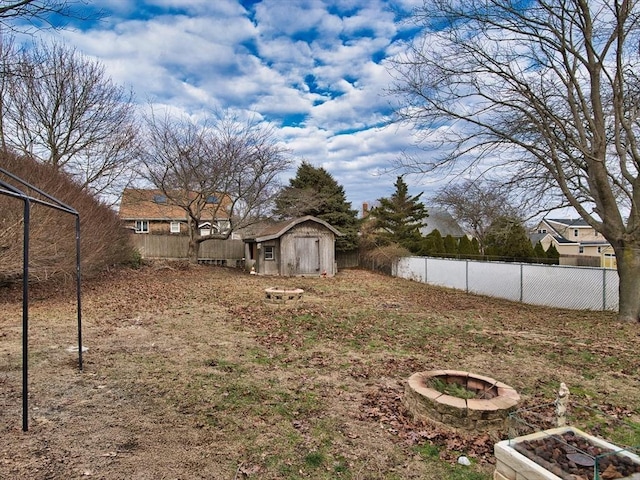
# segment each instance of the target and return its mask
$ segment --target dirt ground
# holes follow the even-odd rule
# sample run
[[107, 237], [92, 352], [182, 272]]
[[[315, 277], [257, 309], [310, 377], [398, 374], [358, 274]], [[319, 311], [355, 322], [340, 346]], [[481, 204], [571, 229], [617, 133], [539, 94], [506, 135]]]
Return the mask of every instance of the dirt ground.
[[[0, 477], [4, 479], [287, 479], [291, 478], [348, 479], [489, 479], [493, 469], [492, 446], [496, 439], [482, 431], [468, 436], [415, 420], [402, 404], [405, 381], [413, 372], [434, 369], [465, 370], [495, 378], [519, 390], [524, 408], [552, 402], [560, 382], [568, 384], [572, 399], [632, 422], [640, 422], [640, 377], [638, 347], [640, 324], [617, 324], [613, 313], [558, 310], [522, 305], [419, 284], [360, 270], [347, 270], [332, 278], [271, 278], [252, 276], [239, 270], [159, 264], [136, 270], [123, 270], [83, 283], [82, 301], [84, 369], [79, 372], [77, 353], [67, 351], [77, 343], [75, 296], [71, 285], [33, 287], [30, 295], [28, 432], [22, 432], [22, 315], [19, 289], [0, 289]], [[265, 287], [304, 288], [303, 300], [293, 306], [275, 306], [264, 302]], [[472, 459], [472, 467], [457, 466], [455, 459], [462, 453]]]

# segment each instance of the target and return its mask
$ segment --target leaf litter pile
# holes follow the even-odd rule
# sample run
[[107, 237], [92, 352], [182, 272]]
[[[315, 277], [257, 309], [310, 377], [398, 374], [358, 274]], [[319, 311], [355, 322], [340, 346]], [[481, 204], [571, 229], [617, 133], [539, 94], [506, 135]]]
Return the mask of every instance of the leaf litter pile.
[[[490, 479], [496, 434], [455, 432], [440, 424], [415, 420], [403, 405], [404, 383], [413, 372], [437, 369], [465, 370], [498, 379], [516, 388], [522, 397], [521, 407], [552, 402], [560, 382], [568, 384], [572, 399], [603, 407], [634, 423], [640, 420], [640, 376], [637, 352], [640, 330], [637, 324], [617, 324], [612, 312], [583, 312], [528, 306], [400, 280], [362, 270], [345, 270], [333, 278], [283, 278], [252, 276], [240, 270], [176, 264], [153, 264], [138, 270], [121, 270], [83, 283], [84, 371], [78, 372], [76, 355], [67, 350], [77, 343], [75, 298], [72, 285], [33, 285], [30, 297], [29, 364], [29, 431], [21, 431], [22, 339], [20, 290], [11, 288], [0, 289], [0, 435], [0, 478], [23, 479], [92, 478], [115, 479], [296, 479]], [[264, 302], [264, 289], [270, 287], [304, 289], [304, 299], [293, 305], [274, 305]], [[456, 465], [461, 454], [471, 459], [471, 466]]]

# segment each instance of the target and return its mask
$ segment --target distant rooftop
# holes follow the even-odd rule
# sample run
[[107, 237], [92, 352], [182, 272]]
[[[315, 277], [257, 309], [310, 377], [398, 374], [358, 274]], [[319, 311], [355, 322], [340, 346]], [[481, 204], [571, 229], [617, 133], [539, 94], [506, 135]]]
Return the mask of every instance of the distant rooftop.
[[550, 222], [558, 223], [564, 225], [568, 227], [589, 227], [589, 224], [585, 220], [581, 218], [573, 219], [560, 219], [544, 218], [545, 221]]
[[420, 233], [425, 236], [437, 229], [443, 237], [449, 235], [459, 238], [465, 235], [464, 231], [450, 214], [445, 209], [434, 207], [427, 207], [427, 209], [429, 216], [425, 219], [427, 226], [420, 229]]

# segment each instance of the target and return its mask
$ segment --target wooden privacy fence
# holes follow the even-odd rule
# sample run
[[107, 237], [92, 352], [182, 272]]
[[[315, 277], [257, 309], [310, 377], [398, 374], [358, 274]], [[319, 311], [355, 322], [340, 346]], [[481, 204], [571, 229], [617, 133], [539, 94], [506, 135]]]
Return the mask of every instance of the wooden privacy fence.
[[[143, 258], [148, 259], [186, 259], [188, 250], [188, 237], [179, 235], [166, 235], [132, 234], [131, 239], [132, 245], [139, 251]], [[233, 265], [244, 257], [244, 242], [241, 240], [226, 240], [213, 239], [205, 241], [201, 244], [199, 254], [199, 260], [206, 262], [220, 262], [224, 261], [231, 266], [230, 260], [234, 261]]]
[[[132, 246], [138, 250], [144, 259], [168, 259], [175, 260], [187, 258], [188, 246], [188, 237], [181, 235], [130, 234]], [[243, 240], [223, 240], [213, 239], [205, 241], [200, 245], [199, 260], [204, 263], [218, 263], [230, 266], [234, 266], [243, 260], [245, 255]], [[336, 262], [339, 269], [358, 267], [360, 260], [358, 250], [349, 252], [336, 252]]]
[[358, 250], [343, 252], [336, 252], [335, 256], [338, 270], [348, 268], [356, 268], [360, 266], [360, 256]]

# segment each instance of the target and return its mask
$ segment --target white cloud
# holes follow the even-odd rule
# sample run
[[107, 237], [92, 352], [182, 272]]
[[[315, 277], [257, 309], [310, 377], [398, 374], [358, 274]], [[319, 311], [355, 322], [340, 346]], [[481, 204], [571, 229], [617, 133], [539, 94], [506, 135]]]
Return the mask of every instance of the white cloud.
[[285, 126], [278, 132], [296, 157], [326, 168], [344, 188], [349, 199], [357, 209], [362, 201], [372, 201], [393, 191], [394, 175], [382, 175], [403, 150], [411, 147], [412, 137], [407, 129], [377, 128], [387, 121], [389, 99], [383, 96], [391, 77], [379, 61], [384, 52], [395, 55], [402, 50], [392, 41], [406, 26], [397, 23], [393, 7], [410, 8], [423, 0], [262, 0], [248, 10], [236, 0], [105, 0], [99, 5], [112, 15], [86, 28], [62, 31], [63, 38], [86, 54], [99, 59], [115, 82], [133, 89], [143, 109], [148, 108], [147, 102], [186, 114], [200, 113], [220, 108], [244, 109], [276, 122], [293, 116], [300, 122], [297, 127]]

